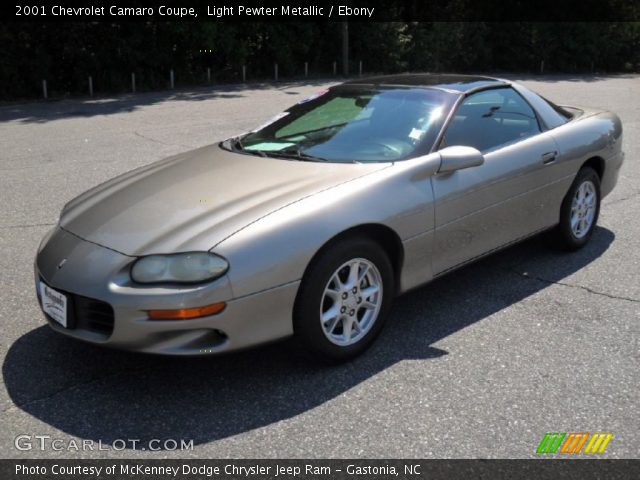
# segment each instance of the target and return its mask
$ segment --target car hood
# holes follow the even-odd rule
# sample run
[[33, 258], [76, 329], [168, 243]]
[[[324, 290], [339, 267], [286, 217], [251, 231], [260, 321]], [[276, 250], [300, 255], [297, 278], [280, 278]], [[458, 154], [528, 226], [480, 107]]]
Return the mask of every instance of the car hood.
[[60, 227], [81, 238], [131, 256], [185, 251], [208, 250], [244, 227], [271, 212], [312, 194], [383, 168], [389, 164], [355, 164], [312, 162], [268, 158], [229, 152], [216, 145], [211, 145], [164, 160], [119, 176], [86, 192], [67, 204], [60, 219]]

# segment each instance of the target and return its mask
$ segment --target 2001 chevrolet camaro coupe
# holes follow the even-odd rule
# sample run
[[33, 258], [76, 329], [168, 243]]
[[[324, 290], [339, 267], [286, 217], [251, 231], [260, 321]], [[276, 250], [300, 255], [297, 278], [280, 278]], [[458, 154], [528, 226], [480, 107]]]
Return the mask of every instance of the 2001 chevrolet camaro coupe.
[[579, 249], [589, 240], [597, 221], [601, 199], [614, 188], [623, 161], [621, 121], [615, 114], [600, 110], [559, 107], [515, 82], [485, 77], [409, 74], [351, 81], [325, 90], [295, 105], [252, 132], [164, 160], [117, 177], [82, 194], [64, 206], [58, 225], [42, 240], [35, 262], [36, 291], [50, 326], [58, 332], [96, 344], [150, 353], [190, 355], [224, 352], [292, 336], [303, 349], [324, 360], [342, 361], [361, 353], [380, 332], [394, 297], [489, 253], [544, 230], [553, 229], [558, 243], [567, 249]]

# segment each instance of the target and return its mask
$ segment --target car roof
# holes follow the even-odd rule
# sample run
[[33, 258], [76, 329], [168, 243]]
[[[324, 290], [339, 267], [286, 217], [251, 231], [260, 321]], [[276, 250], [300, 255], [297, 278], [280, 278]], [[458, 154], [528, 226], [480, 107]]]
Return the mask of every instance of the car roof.
[[468, 75], [448, 74], [414, 73], [404, 74], [377, 76], [366, 78], [350, 80], [341, 85], [386, 86], [391, 87], [395, 86], [402, 87], [417, 87], [434, 88], [450, 92], [466, 94], [476, 91], [491, 88], [511, 85], [508, 81], [492, 77]]

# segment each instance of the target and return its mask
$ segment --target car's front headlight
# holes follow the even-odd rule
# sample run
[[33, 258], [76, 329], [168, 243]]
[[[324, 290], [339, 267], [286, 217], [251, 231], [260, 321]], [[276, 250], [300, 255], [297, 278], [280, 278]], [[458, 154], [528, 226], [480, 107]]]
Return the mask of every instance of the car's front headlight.
[[131, 277], [135, 282], [144, 284], [153, 283], [194, 283], [212, 280], [223, 275], [229, 268], [228, 262], [223, 258], [209, 252], [191, 252], [167, 255], [151, 255], [139, 258], [133, 265], [131, 271]]

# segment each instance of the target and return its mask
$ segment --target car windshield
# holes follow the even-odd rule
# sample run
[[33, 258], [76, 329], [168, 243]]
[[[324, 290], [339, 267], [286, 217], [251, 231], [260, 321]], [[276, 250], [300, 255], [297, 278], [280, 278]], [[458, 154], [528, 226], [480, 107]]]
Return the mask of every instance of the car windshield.
[[443, 91], [425, 88], [373, 88], [342, 86], [319, 92], [275, 117], [271, 121], [246, 135], [228, 143], [226, 147], [258, 155], [314, 161], [353, 162], [384, 162], [402, 160], [421, 155], [429, 152], [456, 97]]

